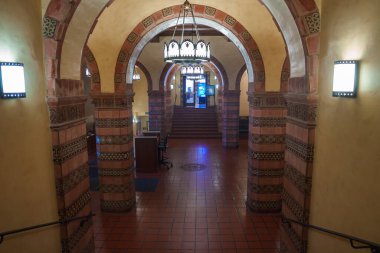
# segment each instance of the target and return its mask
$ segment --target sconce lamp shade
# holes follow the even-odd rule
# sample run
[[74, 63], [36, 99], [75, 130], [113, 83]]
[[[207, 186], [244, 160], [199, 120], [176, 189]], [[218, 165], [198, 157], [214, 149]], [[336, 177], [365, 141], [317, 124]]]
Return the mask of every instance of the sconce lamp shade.
[[22, 63], [8, 62], [0, 62], [0, 98], [22, 98], [26, 97], [24, 71], [24, 67]]
[[334, 65], [333, 91], [332, 94], [335, 97], [356, 97], [357, 93], [357, 86], [359, 73], [358, 72], [358, 68], [359, 62], [354, 60], [342, 60], [338, 61], [334, 61]]

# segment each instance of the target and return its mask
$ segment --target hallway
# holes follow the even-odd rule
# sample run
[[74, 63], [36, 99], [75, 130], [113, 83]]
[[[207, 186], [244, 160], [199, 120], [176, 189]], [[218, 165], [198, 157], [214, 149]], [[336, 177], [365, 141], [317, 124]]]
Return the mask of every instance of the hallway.
[[246, 209], [245, 205], [247, 181], [247, 140], [241, 140], [239, 149], [222, 149], [221, 140], [182, 140], [178, 139], [169, 141], [168, 155], [175, 166], [169, 170], [161, 169], [157, 175], [137, 175], [137, 177], [152, 177], [159, 178], [159, 183], [155, 192], [137, 192], [137, 201], [136, 208], [127, 213], [102, 213], [99, 208], [97, 193], [94, 193], [92, 206], [95, 213], [94, 223], [96, 252], [102, 253], [131, 252], [213, 252], [238, 253], [243, 252], [268, 253], [277, 252], [276, 248], [279, 240], [279, 226], [280, 216], [276, 214], [256, 214]]

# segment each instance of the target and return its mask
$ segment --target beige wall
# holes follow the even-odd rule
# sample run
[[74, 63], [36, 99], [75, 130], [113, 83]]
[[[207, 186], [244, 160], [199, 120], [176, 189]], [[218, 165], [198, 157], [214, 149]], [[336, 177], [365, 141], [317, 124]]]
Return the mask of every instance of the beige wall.
[[247, 92], [248, 90], [248, 76], [247, 71], [245, 71], [242, 77], [240, 84], [240, 111], [239, 115], [242, 116], [249, 116], [249, 105]]
[[[380, 1], [374, 0], [359, 1], [355, 0], [322, 0], [322, 13], [319, 98], [319, 104], [317, 124], [315, 158], [315, 166], [313, 174], [313, 182], [310, 223], [314, 224], [380, 243], [380, 182], [380, 110], [380, 53], [379, 49], [380, 41], [380, 17], [377, 12], [380, 8]], [[342, 59], [356, 59], [361, 61], [359, 88], [357, 98], [335, 98], [331, 96], [333, 73], [333, 61]], [[310, 231], [309, 252], [313, 253], [358, 252], [351, 249], [349, 243], [321, 233]]]
[[[0, 0], [0, 61], [14, 61], [23, 62], [25, 66], [25, 74], [27, 98], [21, 99], [0, 100], [0, 113], [1, 117], [0, 132], [1, 145], [0, 146], [0, 230], [4, 231], [51, 221], [58, 220], [52, 160], [51, 143], [47, 106], [45, 101], [46, 91], [43, 69], [43, 59], [41, 29], [41, 10], [41, 5], [39, 0]], [[4, 241], [0, 246], [0, 253], [6, 253], [14, 252], [23, 253], [46, 252], [60, 252], [59, 227], [53, 227], [42, 230], [6, 237]]]
[[133, 90], [135, 94], [134, 99], [132, 110], [133, 110], [133, 115], [136, 116], [144, 116], [146, 111], [147, 112], [149, 111], [148, 96], [147, 92], [148, 90], [148, 86], [147, 79], [143, 72], [139, 69], [137, 67], [137, 70], [140, 75], [141, 79], [139, 80], [134, 80], [133, 83]]

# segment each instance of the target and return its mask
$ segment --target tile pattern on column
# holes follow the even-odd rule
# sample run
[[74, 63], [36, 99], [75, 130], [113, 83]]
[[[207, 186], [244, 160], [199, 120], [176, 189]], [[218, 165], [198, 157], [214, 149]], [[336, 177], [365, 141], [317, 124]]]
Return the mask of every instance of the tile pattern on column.
[[[89, 188], [89, 175], [85, 115], [85, 105], [86, 97], [79, 95], [83, 94], [83, 85], [82, 81], [76, 80], [53, 80], [56, 84], [56, 91], [57, 97], [48, 97], [48, 102], [50, 118], [50, 125], [52, 133], [53, 155], [54, 168], [55, 172], [56, 189], [59, 217], [61, 219], [67, 219], [87, 215], [91, 212], [90, 202], [91, 198]], [[67, 224], [61, 225], [61, 252], [94, 252], [94, 244], [92, 220], [91, 219], [82, 226], [79, 221], [72, 222]]]
[[222, 114], [223, 102], [223, 96], [221, 91], [219, 89], [218, 91], [217, 108], [218, 125], [219, 134], [220, 132], [221, 134], [223, 130], [222, 118], [223, 112]]
[[283, 187], [284, 159], [285, 141], [286, 103], [282, 94], [278, 92], [254, 93], [249, 92], [249, 102], [250, 106], [249, 113], [249, 136], [248, 159], [248, 176], [247, 199], [247, 206], [252, 210], [256, 212], [279, 212], [281, 209], [281, 194]]
[[132, 110], [132, 105], [133, 93], [124, 95], [104, 94], [93, 95], [93, 101], [96, 107], [95, 120], [97, 151], [97, 155], [99, 170], [101, 201], [101, 210], [109, 212], [120, 212], [129, 211], [135, 204], [134, 168]]
[[[311, 180], [313, 165], [314, 147], [315, 125], [317, 102], [317, 97], [309, 94], [293, 94], [286, 94], [288, 113], [286, 127], [286, 145], [285, 158], [284, 181], [284, 188], [282, 198], [282, 215], [289, 218], [305, 223], [309, 221], [310, 196], [311, 190]], [[306, 252], [307, 248], [307, 229], [297, 225], [293, 225], [289, 226], [284, 224], [281, 229], [281, 237], [280, 252]], [[295, 80], [290, 79], [290, 84]]]
[[149, 102], [149, 130], [152, 131], [160, 131], [164, 129], [164, 125], [165, 107], [165, 96], [163, 91], [150, 91], [148, 92]]
[[234, 91], [224, 91], [223, 94], [222, 122], [222, 141], [223, 147], [230, 148], [234, 148], [238, 147], [239, 143], [239, 117], [240, 91]]

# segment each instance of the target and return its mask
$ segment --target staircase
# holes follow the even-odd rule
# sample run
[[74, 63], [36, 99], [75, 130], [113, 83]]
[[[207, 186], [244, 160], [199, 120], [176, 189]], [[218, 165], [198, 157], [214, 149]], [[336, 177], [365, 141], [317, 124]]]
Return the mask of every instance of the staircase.
[[172, 121], [172, 130], [169, 138], [182, 139], [187, 139], [194, 138], [198, 139], [213, 138], [221, 138], [221, 134], [218, 132], [217, 121], [217, 116], [216, 112], [215, 107], [205, 108], [200, 109], [194, 108], [175, 106]]

